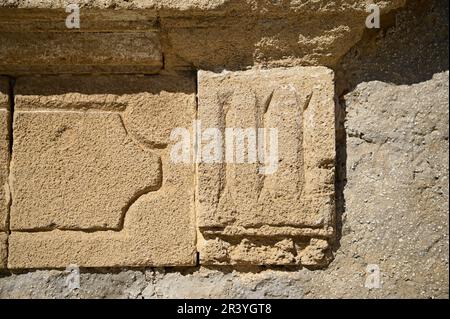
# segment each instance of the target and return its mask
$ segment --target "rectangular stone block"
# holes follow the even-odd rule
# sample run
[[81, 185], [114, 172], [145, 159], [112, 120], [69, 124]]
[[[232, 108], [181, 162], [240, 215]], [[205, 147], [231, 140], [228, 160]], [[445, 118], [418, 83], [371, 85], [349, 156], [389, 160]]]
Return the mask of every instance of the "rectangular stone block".
[[67, 29], [66, 20], [70, 13], [66, 12], [66, 6], [70, 1], [65, 4], [61, 4], [61, 8], [57, 8], [33, 10], [22, 8], [8, 8], [2, 7], [0, 10], [0, 29], [4, 32], [70, 32], [74, 33], [79, 32], [126, 32], [155, 31], [157, 28], [157, 14], [155, 10], [136, 10], [116, 9], [106, 10], [103, 8], [99, 9], [80, 7], [80, 28]]
[[7, 224], [9, 200], [9, 189], [8, 182], [10, 149], [9, 142], [9, 128], [10, 124], [9, 103], [9, 84], [7, 79], [0, 77], [0, 232], [7, 230]]
[[0, 231], [0, 269], [5, 269], [7, 265], [7, 241], [8, 235], [5, 233], [1, 233]]
[[149, 74], [158, 72], [162, 66], [162, 57], [158, 33], [152, 31], [135, 33], [127, 32], [37, 32], [0, 32], [0, 41], [2, 45], [0, 49], [0, 72], [7, 74], [54, 73], [144, 73]]
[[170, 159], [171, 140], [169, 135], [174, 127], [190, 127], [195, 115], [195, 81], [193, 77], [168, 76], [59, 76], [18, 78], [15, 91], [14, 138], [11, 172], [12, 203], [11, 210], [8, 268], [20, 268], [65, 267], [71, 264], [88, 267], [141, 266], [173, 266], [194, 265], [196, 260], [194, 204], [194, 163], [174, 164]]
[[[334, 76], [332, 71], [324, 67], [294, 67], [296, 68], [214, 73], [201, 71], [198, 75], [198, 142], [200, 150], [197, 154], [198, 171], [197, 190], [197, 220], [199, 231], [202, 237], [199, 241], [200, 263], [206, 264], [308, 265], [319, 266], [327, 263], [329, 259], [329, 244], [333, 237], [335, 228], [334, 185], [335, 139], [334, 92]], [[210, 142], [219, 136], [220, 141]]]

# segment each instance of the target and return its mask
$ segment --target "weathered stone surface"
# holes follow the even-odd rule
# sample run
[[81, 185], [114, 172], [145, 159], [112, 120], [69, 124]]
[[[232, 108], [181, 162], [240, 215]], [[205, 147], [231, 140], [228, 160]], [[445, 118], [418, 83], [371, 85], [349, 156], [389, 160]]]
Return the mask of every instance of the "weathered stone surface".
[[[71, 263], [86, 266], [187, 265], [195, 263], [195, 232], [193, 217], [193, 165], [174, 165], [169, 161], [170, 142], [168, 132], [173, 125], [190, 126], [195, 113], [195, 84], [193, 78], [170, 76], [136, 77], [128, 76], [106, 77], [64, 77], [20, 78], [16, 84], [16, 111], [14, 117], [14, 149], [11, 167], [13, 204], [11, 210], [10, 256], [8, 262], [10, 268], [64, 267]], [[58, 83], [51, 95], [52, 89], [46, 84]], [[175, 122], [168, 114], [179, 114]]]
[[[407, 10], [402, 10], [392, 17], [391, 24], [382, 23], [382, 29], [366, 32], [370, 37], [351, 50], [345, 60], [344, 74], [337, 73], [337, 80], [348, 80], [347, 94], [341, 97], [342, 108], [349, 99], [347, 129], [352, 134], [345, 139], [345, 130], [337, 139], [337, 192], [346, 191], [340, 217], [342, 230], [335, 248], [335, 258], [326, 269], [317, 270], [278, 267], [271, 269], [264, 267], [247, 268], [218, 266], [211, 271], [211, 267], [148, 269], [84, 269], [81, 273], [81, 289], [70, 290], [67, 286], [68, 272], [52, 270], [11, 273], [0, 277], [0, 298], [280, 298], [449, 298], [448, 261], [448, 139], [445, 144], [448, 120], [448, 74], [432, 75], [448, 70], [448, 1], [432, 0], [427, 1], [409, 1]], [[380, 289], [370, 289], [364, 286], [368, 273], [365, 269], [370, 262], [380, 266], [381, 284]], [[411, 173], [415, 166], [408, 161], [419, 154], [431, 163], [423, 163], [418, 167], [423, 172]], [[213, 6], [222, 1], [207, 1], [204, 6]], [[389, 112], [391, 102], [395, 104], [393, 112]], [[177, 5], [183, 5], [184, 1], [173, 1]], [[322, 3], [317, 2], [298, 2], [303, 4]], [[392, 165], [400, 171], [391, 172]], [[340, 2], [332, 0], [327, 6]], [[372, 141], [364, 141], [367, 134]], [[426, 143], [419, 145], [422, 137]], [[434, 124], [437, 130], [429, 130]], [[414, 121], [417, 113], [419, 121]]]
[[[388, 83], [374, 82], [361, 84], [357, 90], [345, 96], [350, 102], [348, 108], [349, 120], [346, 125], [350, 132], [360, 131], [374, 136], [374, 121], [383, 129], [375, 128], [379, 136], [372, 144], [352, 136], [347, 148], [348, 158], [348, 182], [346, 189], [347, 201], [343, 233], [335, 258], [328, 268], [319, 271], [302, 268], [294, 271], [282, 268], [274, 270], [263, 267], [236, 269], [221, 266], [217, 269], [197, 268], [177, 269], [113, 270], [84, 270], [81, 274], [81, 289], [71, 290], [67, 287], [68, 272], [54, 270], [44, 271], [32, 271], [0, 277], [0, 298], [7, 298], [444, 298], [448, 299], [448, 209], [446, 200], [439, 200], [439, 193], [448, 194], [447, 172], [445, 167], [447, 162], [448, 144], [444, 143], [447, 122], [448, 73], [436, 75], [429, 81], [411, 86], [396, 86]], [[389, 149], [389, 158], [402, 158], [405, 153], [423, 151], [424, 155], [430, 150], [430, 176], [440, 176], [437, 180], [433, 178], [429, 180], [431, 188], [423, 188], [423, 178], [414, 179], [409, 166], [392, 176], [385, 174], [387, 161], [379, 160], [376, 150], [384, 139], [380, 132], [391, 135], [396, 141], [380, 147]], [[366, 268], [368, 263], [376, 263], [380, 267], [382, 282], [381, 289], [369, 289], [364, 286], [368, 274]], [[431, 123], [436, 123], [436, 131], [427, 130], [426, 143], [412, 148], [409, 141], [412, 136], [419, 138], [417, 128], [427, 127]], [[410, 210], [411, 197], [418, 196], [421, 191], [437, 199], [435, 204], [424, 214], [421, 195], [414, 200], [418, 207]], [[417, 126], [413, 125], [415, 114], [425, 100], [434, 106], [422, 108], [429, 116], [421, 115]], [[396, 201], [398, 188], [405, 201], [396, 205], [391, 204]], [[384, 111], [394, 102], [396, 108], [386, 116]], [[373, 94], [378, 102], [371, 107], [373, 100], [364, 101]], [[415, 96], [418, 100], [411, 109], [411, 96]], [[409, 181], [406, 188], [404, 182], [406, 177]], [[389, 194], [383, 191], [389, 185]], [[379, 112], [375, 105], [382, 107]]]
[[9, 198], [10, 197], [8, 180], [9, 170], [9, 160], [10, 156], [9, 137], [10, 116], [9, 111], [9, 84], [7, 78], [0, 78], [0, 231], [7, 229], [7, 225]]
[[0, 9], [0, 40], [2, 44], [0, 48], [0, 72], [5, 74], [20, 75], [34, 73], [40, 74], [47, 73], [137, 73], [146, 74], [157, 73], [162, 67], [162, 55], [156, 15], [152, 10], [139, 11], [119, 10], [89, 10], [80, 12], [80, 29], [69, 29], [66, 25], [66, 19], [68, 15], [63, 9], [53, 10], [39, 10], [4, 8]]
[[141, 149], [126, 133], [120, 115], [115, 113], [58, 112], [46, 111], [37, 112], [16, 110], [14, 117], [14, 150], [11, 169], [12, 175], [13, 203], [11, 207], [11, 230], [53, 229], [57, 228], [77, 230], [121, 229], [124, 217], [132, 201], [144, 193], [157, 191], [161, 186], [162, 176], [160, 157], [154, 153]]
[[93, 9], [87, 10], [81, 9], [80, 14], [80, 29], [68, 29], [66, 25], [66, 19], [69, 14], [64, 8], [52, 10], [32, 9], [0, 8], [0, 30], [3, 32], [29, 32], [33, 33], [40, 32], [64, 32], [69, 37], [74, 35], [71, 33], [87, 32], [144, 32], [157, 31], [157, 13], [153, 10], [111, 10]]
[[[158, 72], [162, 65], [162, 60], [159, 45], [159, 34], [164, 55], [164, 69], [177, 70], [205, 69], [210, 70], [234, 69], [239, 70], [249, 66], [260, 65], [274, 67], [280, 66], [313, 65], [335, 66], [343, 55], [360, 39], [365, 29], [367, 0], [313, 1], [226, 0], [210, 1], [173, 1], [169, 0], [143, 1], [81, 1], [81, 29], [75, 33], [64, 29], [65, 12], [60, 9], [73, 1], [6, 1], [0, 2], [1, 33], [0, 40], [4, 43], [0, 55], [9, 59], [0, 59], [0, 71], [11, 74], [37, 72], [96, 72], [151, 73]], [[378, 2], [382, 14], [403, 6], [406, 0], [390, 0]], [[102, 30], [106, 32], [87, 35], [87, 30]], [[114, 40], [118, 47], [111, 47], [107, 44]], [[12, 30], [21, 34], [6, 33]], [[23, 51], [18, 57], [13, 53]], [[43, 48], [59, 48], [50, 51]], [[156, 26], [158, 36], [153, 34]], [[95, 55], [88, 52], [94, 49]]]
[[[322, 67], [222, 72], [221, 73], [199, 72], [198, 116], [204, 133], [207, 128], [217, 128], [225, 139], [222, 160], [217, 163], [209, 163], [204, 160], [206, 150], [202, 150], [202, 160], [198, 165], [198, 226], [205, 239], [199, 246], [201, 262], [206, 263], [295, 264], [314, 265], [326, 263], [327, 238], [333, 236], [334, 224], [334, 167], [335, 147], [334, 84], [332, 71]], [[253, 130], [253, 138], [246, 134], [246, 142], [242, 144], [245, 155], [243, 163], [237, 162], [239, 139], [227, 139], [226, 131], [230, 129]], [[230, 142], [235, 144], [234, 157], [230, 161], [225, 149]], [[270, 154], [274, 146], [278, 153], [270, 160], [260, 158], [263, 153]], [[279, 134], [275, 138], [269, 133], [269, 129], [276, 129]], [[251, 161], [249, 156], [258, 152], [256, 160]], [[259, 132], [259, 128], [265, 128], [265, 133]]]
[[2, 269], [6, 268], [7, 264], [7, 241], [8, 235], [5, 233], [0, 232], [0, 269]]
[[9, 108], [9, 84], [7, 78], [0, 77], [0, 269], [5, 268], [7, 263], [7, 239], [8, 235], [5, 231], [7, 230], [7, 225], [10, 196], [9, 191], [8, 177], [9, 173], [9, 160], [10, 156], [9, 145], [9, 125], [10, 121]]
[[111, 33], [103, 32], [70, 32], [0, 32], [0, 39], [2, 45], [0, 49], [0, 70], [5, 74], [53, 73], [155, 73], [162, 68], [162, 58], [158, 34], [152, 31], [134, 33], [120, 32]]
[[[334, 11], [341, 12], [350, 9], [364, 10], [366, 5], [366, 1], [356, 0], [340, 0], [329, 3], [322, 1], [316, 1], [312, 0], [306, 1], [299, 1], [279, 2], [267, 0], [185, 0], [178, 1], [168, 0], [134, 0], [130, 1], [116, 0], [16, 0], [0, 0], [0, 7], [13, 8], [40, 8], [45, 9], [50, 8], [54, 9], [63, 8], [69, 4], [76, 3], [82, 8], [96, 8], [105, 9], [109, 8], [120, 9], [158, 9], [163, 11], [168, 10], [177, 10], [183, 12], [206, 12], [216, 10], [234, 10], [248, 8], [253, 12], [258, 13], [279, 9], [298, 11], [303, 10], [311, 12], [316, 11]], [[403, 1], [390, 1], [381, 1], [379, 5], [383, 8], [393, 4], [403, 3]]]
[[449, 40], [448, 15], [448, 2], [436, 0], [428, 1], [410, 1], [403, 9], [388, 14], [381, 19], [381, 29], [368, 29], [359, 43], [348, 52], [341, 62], [339, 67], [336, 71], [344, 85], [344, 90], [348, 91], [354, 88], [358, 83], [373, 81], [391, 82], [397, 84], [411, 84], [423, 82], [431, 79], [433, 75], [449, 69], [449, 48], [447, 44]]
[[[361, 256], [348, 268], [355, 267], [358, 263], [377, 264], [383, 273], [383, 289], [411, 295], [424, 296], [424, 290], [429, 294], [428, 284], [441, 293], [448, 285], [448, 114], [448, 72], [435, 74], [431, 80], [409, 86], [391, 84], [375, 81], [359, 84], [355, 90], [345, 96], [347, 116], [347, 183], [345, 191], [346, 208], [341, 245], [352, 246], [355, 256]], [[353, 233], [361, 234], [350, 241]], [[362, 235], [363, 229], [369, 230]]]
[[[366, 9], [367, 1], [296, 1], [288, 2], [266, 1], [218, 1], [217, 4], [209, 1], [208, 6], [215, 9], [195, 11], [196, 7], [201, 8], [207, 6], [206, 2], [193, 4], [191, 9], [194, 13], [190, 15], [173, 10], [167, 12], [163, 9], [160, 14], [166, 68], [183, 69], [194, 67], [211, 70], [234, 69], [239, 70], [246, 66], [259, 65], [274, 67], [280, 66], [311, 65], [335, 66], [340, 59], [361, 37], [365, 29]], [[379, 3], [381, 14], [404, 5], [404, 0], [398, 1], [384, 1]]]
[[0, 108], [3, 109], [9, 109], [9, 82], [8, 78], [4, 77], [0, 77]]

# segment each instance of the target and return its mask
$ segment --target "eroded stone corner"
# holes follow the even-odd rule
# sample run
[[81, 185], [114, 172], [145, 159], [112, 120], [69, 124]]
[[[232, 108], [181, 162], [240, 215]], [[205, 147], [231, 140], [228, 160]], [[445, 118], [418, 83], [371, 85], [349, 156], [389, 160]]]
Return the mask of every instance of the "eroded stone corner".
[[[260, 161], [241, 163], [227, 162], [223, 163], [207, 163], [200, 161], [197, 168], [197, 220], [200, 237], [198, 244], [201, 263], [218, 265], [237, 264], [323, 266], [330, 261], [330, 246], [335, 228], [334, 185], [335, 137], [334, 75], [332, 71], [324, 67], [295, 67], [264, 70], [214, 73], [201, 71], [198, 75], [198, 117], [204, 130], [210, 127], [218, 127], [225, 137], [227, 128], [242, 129], [274, 128], [278, 130], [278, 148], [277, 169], [270, 174], [260, 174], [259, 167], [266, 164]], [[267, 135], [263, 142], [256, 138], [257, 150], [261, 143], [267, 144]], [[246, 155], [248, 159], [251, 149], [247, 143]]]
[[14, 149], [11, 166], [12, 196], [8, 268], [58, 268], [73, 264], [85, 267], [144, 266], [172, 266], [195, 265], [196, 260], [193, 192], [193, 165], [173, 165], [169, 158], [171, 129], [178, 126], [189, 127], [195, 114], [195, 80], [188, 76], [67, 76], [25, 77], [17, 79], [15, 91], [14, 134]]

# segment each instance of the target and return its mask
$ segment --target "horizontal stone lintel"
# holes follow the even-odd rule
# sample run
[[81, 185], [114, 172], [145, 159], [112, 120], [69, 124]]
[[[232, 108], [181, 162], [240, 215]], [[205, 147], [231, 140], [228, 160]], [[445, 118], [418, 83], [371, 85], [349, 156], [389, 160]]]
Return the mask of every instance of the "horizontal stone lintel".
[[145, 13], [131, 12], [116, 14], [101, 12], [97, 14], [89, 13], [80, 15], [80, 29], [68, 29], [64, 23], [68, 13], [58, 10], [47, 16], [43, 13], [14, 14], [10, 10], [0, 9], [0, 18], [0, 73], [14, 76], [31, 74], [92, 73], [117, 73], [154, 74], [159, 72], [163, 66], [163, 60], [159, 33], [156, 27], [157, 23], [154, 13]]

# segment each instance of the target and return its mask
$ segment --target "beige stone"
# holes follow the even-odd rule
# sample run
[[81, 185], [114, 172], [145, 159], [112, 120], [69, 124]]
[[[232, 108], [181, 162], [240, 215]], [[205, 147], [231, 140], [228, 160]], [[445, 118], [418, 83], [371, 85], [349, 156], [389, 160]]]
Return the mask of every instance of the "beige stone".
[[80, 29], [67, 29], [65, 22], [68, 15], [64, 10], [36, 10], [0, 9], [0, 40], [2, 44], [0, 48], [0, 71], [5, 74], [20, 75], [34, 73], [40, 74], [47, 73], [135, 73], [148, 74], [157, 73], [162, 67], [162, 56], [155, 12], [151, 11], [107, 10], [81, 10], [80, 15]]
[[[245, 145], [245, 163], [230, 161], [218, 163], [208, 163], [202, 161], [198, 164], [197, 219], [199, 229], [204, 238], [199, 245], [201, 262], [216, 264], [301, 264], [314, 266], [326, 262], [328, 243], [334, 232], [334, 162], [335, 154], [334, 77], [332, 70], [322, 67], [296, 68], [215, 73], [200, 71], [198, 78], [198, 118], [201, 122], [202, 130], [216, 126], [226, 137], [226, 129], [266, 128], [265, 140], [256, 138], [256, 150], [265, 143], [267, 152], [270, 148], [269, 144], [278, 142], [277, 169], [267, 174], [261, 174], [260, 168], [268, 164], [260, 159], [253, 163], [248, 160], [252, 149], [247, 137]], [[268, 128], [278, 129], [278, 139], [268, 138]]]
[[[68, 14], [63, 6], [63, 8], [47, 10], [43, 9], [35, 10], [11, 8], [0, 8], [0, 30], [3, 32], [29, 32], [33, 33], [40, 32], [65, 32], [68, 37], [80, 32], [132, 32], [157, 31], [157, 13], [153, 10], [114, 10], [92, 9], [88, 10], [80, 9], [80, 29], [68, 29], [65, 23]], [[74, 1], [67, 4], [74, 4]]]
[[9, 192], [8, 179], [10, 150], [9, 141], [9, 125], [10, 121], [9, 106], [9, 84], [6, 78], [0, 78], [0, 231], [7, 229], [8, 210], [9, 202]]
[[[193, 195], [193, 164], [173, 165], [168, 158], [171, 144], [169, 137], [171, 127], [179, 125], [189, 127], [195, 115], [195, 81], [189, 77], [165, 76], [136, 77], [130, 76], [110, 76], [88, 77], [63, 76], [43, 78], [19, 78], [16, 84], [16, 109], [14, 117], [14, 149], [11, 167], [12, 179], [11, 233], [9, 241], [10, 254], [8, 262], [10, 268], [64, 267], [72, 263], [88, 267], [123, 266], [170, 266], [195, 264], [195, 237]], [[52, 90], [51, 83], [58, 83]], [[170, 114], [178, 114], [176, 119]]]
[[7, 243], [8, 235], [5, 233], [1, 233], [0, 231], [0, 269], [2, 269], [6, 268], [7, 264]]
[[[365, 11], [368, 2], [364, 0], [320, 1], [284, 1], [250, 0], [232, 1], [228, 0], [210, 1], [166, 1], [162, 0], [160, 6], [162, 37], [166, 68], [183, 69], [197, 68], [216, 71], [222, 69], [237, 70], [256, 65], [262, 65], [266, 67], [322, 65], [334, 67], [345, 53], [360, 40], [366, 28], [365, 21], [369, 13]], [[378, 1], [381, 15], [404, 5], [405, 0]]]
[[[63, 24], [67, 15], [63, 8], [74, 1], [42, 1], [2, 0], [0, 4], [0, 35], [0, 72], [8, 74], [41, 73], [84, 73], [88, 72], [157, 73], [163, 68], [169, 70], [187, 70], [200, 69], [215, 70], [228, 69], [239, 70], [250, 66], [261, 65], [266, 67], [320, 65], [334, 67], [347, 51], [360, 40], [366, 28], [365, 21], [368, 15], [366, 0], [312, 1], [226, 0], [186, 0], [182, 1], [164, 0], [130, 1], [112, 0], [81, 1], [81, 30], [67, 30]], [[387, 13], [404, 5], [406, 0], [378, 1], [381, 14]]]
[[[116, 9], [157, 9], [163, 12], [167, 11], [171, 12], [176, 11], [191, 13], [214, 11], [241, 10], [245, 8], [249, 9], [251, 13], [258, 13], [271, 12], [275, 10], [291, 10], [295, 12], [304, 10], [308, 12], [319, 11], [343, 12], [350, 9], [357, 10], [364, 10], [367, 2], [360, 0], [339, 0], [328, 3], [324, 0], [292, 1], [285, 3], [266, 0], [175, 0], [133, 0], [129, 1], [117, 0], [15, 0], [0, 0], [0, 7], [13, 8], [24, 8], [57, 9], [64, 8], [69, 4], [78, 3], [80, 8], [101, 9], [115, 8]], [[401, 3], [403, 1], [389, 0], [387, 1], [378, 1], [378, 5], [383, 9]]]

